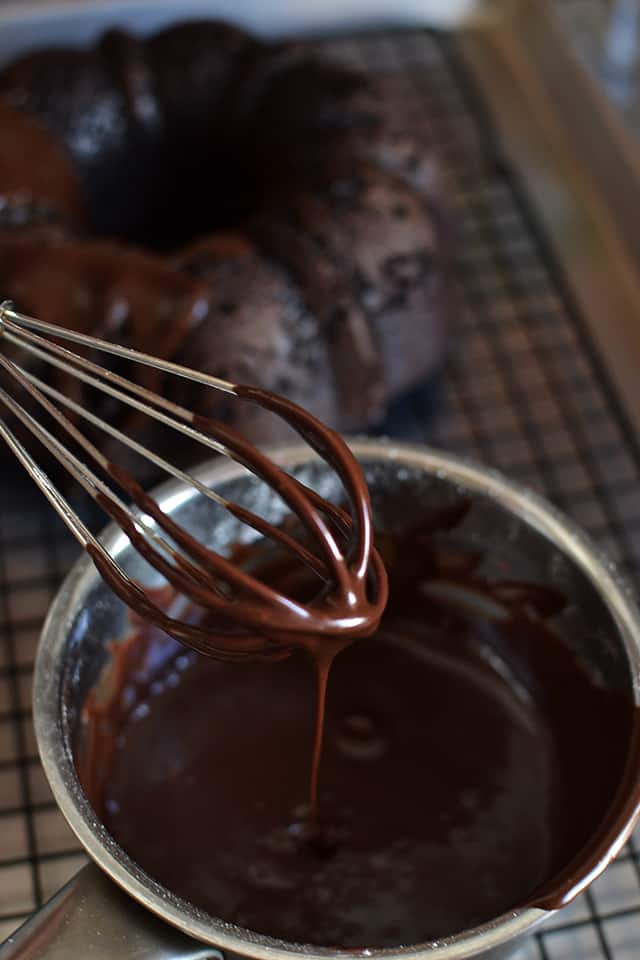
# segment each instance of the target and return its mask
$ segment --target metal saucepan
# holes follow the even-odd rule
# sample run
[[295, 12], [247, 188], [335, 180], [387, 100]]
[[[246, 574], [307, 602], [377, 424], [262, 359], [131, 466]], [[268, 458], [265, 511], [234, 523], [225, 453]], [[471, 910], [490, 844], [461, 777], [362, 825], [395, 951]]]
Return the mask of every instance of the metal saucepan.
[[[109, 642], [127, 635], [128, 612], [104, 585], [88, 559], [77, 562], [54, 602], [43, 631], [35, 669], [33, 717], [43, 766], [60, 809], [93, 861], [0, 948], [0, 959], [25, 958], [112, 960], [190, 960], [219, 957], [223, 952], [263, 960], [311, 960], [330, 957], [352, 959], [357, 951], [338, 951], [280, 942], [234, 926], [206, 914], [173, 895], [146, 875], [110, 837], [86, 800], [73, 766], [72, 745], [84, 698], [110, 664]], [[613, 567], [578, 529], [533, 493], [488, 470], [426, 448], [362, 440], [352, 445], [366, 472], [376, 511], [384, 516], [441, 505], [463, 493], [474, 501], [463, 523], [465, 537], [486, 548], [486, 557], [509, 562], [512, 577], [560, 586], [570, 601], [562, 630], [605, 683], [629, 690], [637, 703], [640, 699], [640, 614]], [[407, 958], [449, 960], [511, 956], [521, 939], [550, 913], [527, 907], [443, 941], [393, 949], [362, 951], [360, 955], [381, 960]], [[239, 524], [191, 488], [172, 482], [160, 488], [158, 496], [162, 508], [205, 542], [219, 549], [239, 538]], [[234, 463], [217, 460], [199, 468], [198, 479], [243, 502], [278, 519], [279, 503]], [[338, 480], [302, 446], [272, 450], [275, 459], [329, 496], [337, 492]], [[110, 527], [105, 534], [106, 543], [131, 574], [157, 582], [120, 532]], [[632, 817], [602, 849], [601, 868], [618, 852], [633, 826]]]

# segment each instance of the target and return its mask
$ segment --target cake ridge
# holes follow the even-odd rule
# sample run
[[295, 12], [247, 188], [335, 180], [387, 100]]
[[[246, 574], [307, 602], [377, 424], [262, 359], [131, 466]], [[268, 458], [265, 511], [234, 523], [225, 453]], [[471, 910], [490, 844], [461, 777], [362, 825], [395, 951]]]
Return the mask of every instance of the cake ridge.
[[[223, 21], [186, 21], [141, 39], [123, 30], [110, 30], [88, 49], [45, 49], [21, 57], [0, 72], [0, 120], [18, 155], [37, 141], [41, 157], [49, 157], [49, 183], [36, 163], [18, 163], [0, 145], [0, 283], [21, 310], [129, 342], [187, 364], [280, 391], [340, 429], [361, 429], [381, 422], [390, 401], [436, 370], [443, 352], [447, 328], [449, 247], [437, 168], [432, 149], [413, 134], [400, 87], [392, 77], [373, 78], [311, 52], [305, 43], [267, 43]], [[263, 440], [282, 439], [270, 424], [246, 422], [248, 435]]]

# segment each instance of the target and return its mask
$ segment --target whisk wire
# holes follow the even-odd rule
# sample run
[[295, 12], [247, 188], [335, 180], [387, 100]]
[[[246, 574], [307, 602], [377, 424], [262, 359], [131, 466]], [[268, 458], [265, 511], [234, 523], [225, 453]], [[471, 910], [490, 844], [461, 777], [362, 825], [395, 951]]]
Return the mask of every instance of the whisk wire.
[[0, 418], [0, 435], [21, 464], [34, 481], [40, 490], [61, 517], [71, 532], [84, 549], [95, 539], [86, 526], [79, 518], [69, 503], [51, 482], [47, 475], [18, 440], [12, 430]]
[[[293, 632], [330, 633], [337, 628], [359, 629], [363, 618], [349, 613], [359, 592], [373, 611], [381, 611], [386, 601], [386, 577], [380, 559], [373, 549], [368, 499], [361, 494], [360, 472], [344, 441], [313, 417], [278, 396], [226, 381], [129, 348], [16, 313], [8, 302], [0, 305], [0, 349], [3, 341], [61, 373], [68, 387], [77, 381], [203, 445], [207, 449], [231, 458], [268, 485], [297, 517], [312, 546], [245, 507], [228, 500], [36, 374], [0, 352], [0, 369], [19, 385], [106, 476], [109, 484], [8, 392], [0, 387], [0, 402], [121, 528], [139, 554], [185, 599], [218, 616], [217, 642], [203, 635], [201, 627], [184, 619], [173, 618], [158, 606], [96, 539], [5, 421], [0, 417], [0, 435], [92, 558], [105, 579], [125, 602], [135, 601], [136, 611], [200, 651], [230, 659], [280, 657], [288, 652], [287, 637]], [[113, 462], [78, 426], [82, 420], [174, 477], [194, 487], [258, 533], [280, 544], [311, 568], [326, 586], [317, 596], [340, 596], [346, 605], [320, 617], [311, 605], [290, 598], [229, 559], [206, 547], [170, 518], [127, 471]], [[292, 425], [318, 455], [335, 468], [348, 497], [350, 513], [324, 499], [221, 423], [200, 415], [58, 343], [58, 338], [93, 351], [105, 352], [233, 395], [266, 408]], [[112, 490], [113, 481], [139, 509], [134, 511]], [[239, 641], [236, 625], [249, 632]]]
[[[192, 412], [148, 389], [86, 359], [21, 327], [22, 317], [3, 304], [0, 308], [0, 332], [11, 343], [26, 350], [43, 361], [89, 385], [212, 450], [233, 459], [268, 483], [299, 516], [321, 550], [334, 576], [344, 585], [346, 580], [341, 551], [325, 522], [313, 506], [309, 510], [309, 501], [304, 492], [299, 495], [291, 485], [289, 476], [265, 457], [257, 456], [255, 448], [251, 448], [249, 458], [251, 466], [247, 462], [247, 444], [229, 432], [223, 425], [204, 417], [195, 418]], [[82, 334], [51, 325], [50, 333], [70, 340], [75, 343], [99, 349], [173, 373], [193, 381], [239, 395], [238, 386], [166, 361], [156, 360], [148, 355]], [[47, 329], [47, 324], [32, 318], [25, 318], [25, 326], [40, 330]], [[144, 403], [128, 394], [134, 394], [150, 402]], [[191, 425], [196, 418], [203, 430]], [[362, 520], [358, 516], [356, 523], [359, 532]], [[117, 389], [112, 384], [123, 387], [125, 392]], [[246, 398], [251, 399], [250, 392], [246, 390]], [[86, 369], [97, 375], [92, 377]]]
[[[117, 496], [88, 466], [70, 451], [32, 415], [0, 388], [0, 399], [13, 414], [43, 445], [83, 488], [95, 500], [100, 493], [112, 497], [119, 509], [127, 511], [127, 507]], [[85, 525], [80, 522], [64, 497], [60, 493], [45, 472], [40, 469], [28, 454], [27, 459], [38, 473], [57, 504], [65, 503], [68, 511], [63, 519], [73, 521], [69, 526], [83, 548], [91, 541], [98, 547], [97, 541], [91, 535]], [[79, 433], [69, 421], [48, 405], [45, 409], [66, 429], [97, 459], [102, 457], [92, 443]], [[135, 517], [136, 524], [144, 529], [144, 533], [175, 559], [177, 555], [171, 545], [146, 524], [142, 518]], [[13, 440], [12, 450], [18, 442], [8, 427], [0, 421], [0, 425]], [[38, 396], [38, 391], [34, 390], [31, 394], [45, 406], [44, 399]], [[0, 355], [0, 365], [5, 367], [6, 361]], [[16, 379], [20, 382], [22, 378], [17, 374]], [[21, 460], [26, 468], [26, 463]]]
[[24, 368], [15, 365], [15, 369], [20, 371], [22, 375], [42, 393], [52, 398], [70, 410], [78, 417], [117, 440], [122, 444], [174, 478], [194, 487], [206, 498], [224, 507], [261, 534], [271, 536], [284, 547], [294, 553], [308, 566], [321, 576], [326, 574], [326, 567], [318, 557], [278, 527], [270, 525], [255, 513], [230, 502], [225, 498], [199, 481], [195, 476], [179, 468], [144, 445], [127, 435], [107, 421], [97, 416]]
[[[291, 609], [291, 601], [254, 578], [249, 578], [231, 562], [202, 546], [168, 518], [131, 478], [108, 461], [88, 438], [83, 435], [23, 374], [18, 366], [0, 355], [0, 366], [12, 373], [16, 379], [82, 448], [105, 470], [109, 470], [114, 478], [178, 545], [205, 565], [204, 569], [195, 567], [161, 538], [154, 537], [174, 561], [174, 567], [153, 548], [147, 539], [151, 532], [92, 470], [0, 387], [0, 398], [11, 411], [104, 509], [106, 513], [122, 527], [137, 551], [177, 589], [204, 607], [222, 613], [226, 610], [228, 597], [220, 597], [218, 584], [207, 568], [224, 577], [232, 586], [245, 589], [249, 586], [259, 598], [262, 605], [277, 606], [284, 604]], [[304, 609], [298, 606], [298, 614], [304, 618]], [[195, 584], [189, 583], [188, 576], [194, 577]]]
[[[228, 381], [125, 346], [44, 321], [16, 312], [11, 301], [5, 301], [0, 304], [0, 330], [10, 331], [29, 340], [29, 331], [33, 330], [46, 336], [59, 338], [77, 345], [90, 348], [138, 363], [231, 394], [235, 394], [235, 385]], [[45, 340], [47, 346], [53, 347], [58, 345]]]
[[[205, 608], [221, 613], [226, 612], [228, 596], [216, 603], [212, 592], [219, 594], [218, 585], [201, 569], [190, 563], [138, 517], [81, 461], [65, 448], [61, 442], [0, 388], [0, 398], [11, 411], [94, 498], [104, 497], [103, 508], [120, 526], [139, 553], [179, 591]], [[242, 659], [256, 656], [256, 650], [238, 651], [212, 646], [211, 642], [201, 643], [201, 630], [169, 616], [154, 602], [110, 555], [77, 516], [70, 504], [2, 420], [0, 420], [0, 434], [52, 505], [63, 519], [82, 547], [89, 551], [101, 571], [110, 575], [110, 583], [123, 598], [136, 595], [137, 609], [168, 632], [208, 655], [217, 655], [226, 659]], [[173, 559], [176, 566], [171, 566], [148, 542], [147, 537], [153, 538]], [[160, 521], [168, 519], [149, 497], [149, 504]], [[202, 585], [200, 590], [184, 575], [185, 571]], [[283, 648], [274, 644], [272, 651], [273, 656], [280, 656]], [[182, 539], [180, 528], [172, 524], [173, 531]], [[262, 650], [262, 658], [270, 659], [270, 653]], [[259, 581], [254, 581], [257, 588], [264, 587]], [[207, 560], [211, 560], [211, 551], [206, 551]], [[301, 608], [298, 614], [305, 615]]]

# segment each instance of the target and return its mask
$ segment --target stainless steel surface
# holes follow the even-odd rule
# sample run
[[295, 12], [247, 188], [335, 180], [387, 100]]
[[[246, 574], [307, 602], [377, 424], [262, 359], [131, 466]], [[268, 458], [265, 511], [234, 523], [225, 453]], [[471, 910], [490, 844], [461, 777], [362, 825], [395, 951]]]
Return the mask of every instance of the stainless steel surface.
[[87, 865], [32, 919], [0, 946], [0, 960], [92, 960], [112, 960], [129, 958], [137, 960], [220, 960], [221, 956], [215, 949], [196, 942], [164, 924], [125, 895], [93, 865]]
[[[490, 471], [427, 448], [374, 441], [357, 441], [352, 446], [366, 473], [378, 519], [392, 524], [394, 512], [418, 511], [422, 502], [437, 507], [464, 493], [474, 500], [460, 532], [475, 548], [484, 547], [485, 565], [508, 562], [512, 577], [557, 584], [570, 601], [559, 627], [603, 683], [629, 689], [640, 703], [640, 615], [623, 580], [587, 537], [536, 494]], [[186, 933], [226, 951], [262, 960], [304, 957], [354, 956], [352, 951], [334, 951], [286, 943], [250, 933], [204, 914], [157, 884], [127, 857], [97, 820], [80, 787], [71, 758], [82, 705], [89, 690], [109, 673], [113, 642], [127, 637], [127, 611], [104, 585], [88, 559], [82, 558], [74, 567], [52, 607], [44, 627], [35, 668], [34, 719], [41, 759], [55, 797], [74, 832], [92, 857], [113, 880], [146, 907]], [[439, 956], [444, 960], [490, 955], [492, 950], [511, 948], [548, 914], [538, 909], [524, 909], [504, 916], [482, 928], [464, 932], [446, 941], [405, 947], [400, 950], [367, 950], [363, 955], [374, 958]], [[234, 542], [243, 526], [193, 488], [172, 481], [157, 491], [158, 502], [169, 515], [217, 551]], [[254, 510], [258, 503], [270, 522], [277, 523], [284, 511], [277, 497], [265, 499], [263, 487], [233, 462], [215, 461], [197, 470], [198, 481], [216, 489], [226, 497], [240, 497]], [[273, 459], [328, 498], [339, 495], [339, 480], [325, 464], [309, 456], [307, 447], [290, 447], [272, 451]], [[143, 563], [120, 531], [111, 527], [102, 540], [131, 576], [145, 577]], [[629, 823], [608, 854], [618, 853], [633, 825]], [[585, 887], [596, 875], [585, 875]]]

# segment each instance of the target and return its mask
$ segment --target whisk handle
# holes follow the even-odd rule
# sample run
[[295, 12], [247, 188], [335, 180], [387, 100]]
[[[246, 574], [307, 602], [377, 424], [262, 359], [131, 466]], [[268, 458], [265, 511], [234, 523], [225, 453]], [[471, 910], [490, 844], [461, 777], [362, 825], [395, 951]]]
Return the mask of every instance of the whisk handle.
[[92, 863], [85, 867], [0, 947], [0, 960], [112, 960], [116, 957], [122, 960], [222, 960], [222, 954], [216, 949], [197, 942], [164, 923], [125, 894]]

